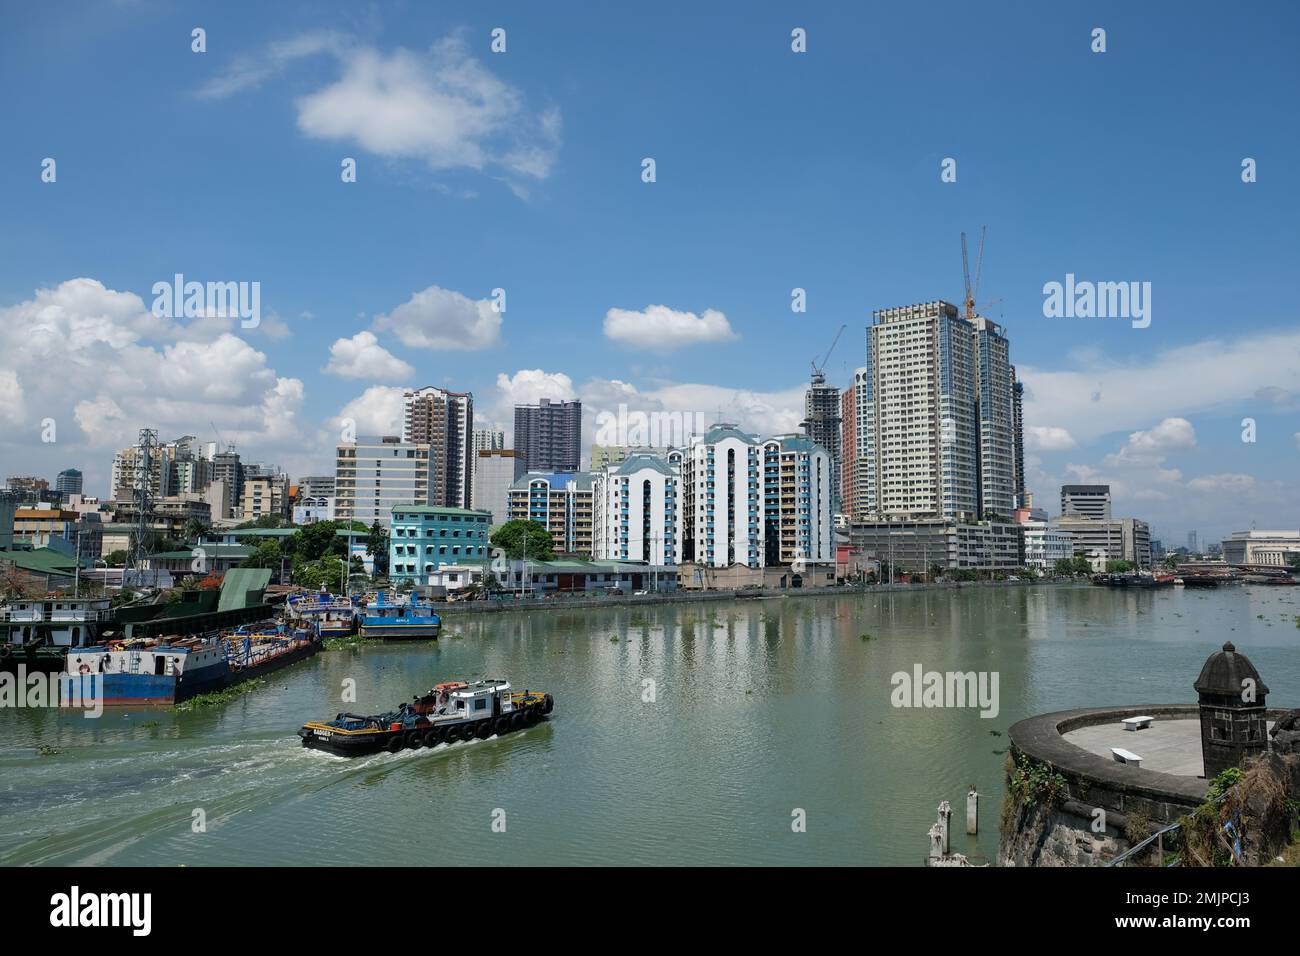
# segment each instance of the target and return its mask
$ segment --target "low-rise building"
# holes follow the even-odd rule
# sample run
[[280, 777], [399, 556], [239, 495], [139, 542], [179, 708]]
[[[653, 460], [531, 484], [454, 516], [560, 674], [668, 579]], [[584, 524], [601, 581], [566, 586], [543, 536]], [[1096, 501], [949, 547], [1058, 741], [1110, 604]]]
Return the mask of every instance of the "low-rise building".
[[1222, 555], [1226, 564], [1285, 567], [1293, 555], [1300, 554], [1300, 530], [1265, 531], [1251, 530], [1235, 532], [1222, 541]]
[[293, 507], [293, 524], [301, 526], [311, 524], [320, 521], [335, 521], [335, 503], [333, 498], [328, 496], [303, 498]]
[[1023, 529], [1019, 524], [996, 522], [959, 522], [941, 519], [853, 523], [850, 528], [850, 540], [853, 547], [891, 565], [894, 572], [927, 573], [936, 568], [941, 570], [1011, 571], [1025, 566]]
[[1151, 568], [1151, 546], [1150, 529], [1146, 522], [1133, 518], [1094, 519], [1069, 515], [1064, 515], [1055, 522], [1058, 528], [1074, 535], [1074, 555], [1088, 558], [1095, 570], [1104, 570], [1108, 561], [1125, 560], [1140, 568]]
[[1042, 573], [1050, 573], [1058, 561], [1071, 558], [1074, 554], [1074, 535], [1055, 526], [1046, 521], [1034, 520], [1026, 520], [1019, 522], [1023, 530], [1025, 556], [1024, 565]]
[[405, 504], [392, 506], [389, 545], [389, 580], [395, 583], [406, 582], [421, 585], [429, 584], [429, 575], [444, 564], [480, 563], [490, 559], [488, 533], [491, 522], [491, 513], [482, 510], [424, 505]]

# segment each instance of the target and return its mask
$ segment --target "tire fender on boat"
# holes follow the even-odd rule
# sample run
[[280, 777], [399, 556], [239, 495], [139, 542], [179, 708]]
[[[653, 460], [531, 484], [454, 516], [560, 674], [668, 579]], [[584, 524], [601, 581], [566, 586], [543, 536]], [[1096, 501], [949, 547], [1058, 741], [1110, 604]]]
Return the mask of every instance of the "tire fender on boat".
[[387, 744], [386, 749], [391, 753], [397, 753], [403, 748], [403, 741], [400, 734], [394, 734]]

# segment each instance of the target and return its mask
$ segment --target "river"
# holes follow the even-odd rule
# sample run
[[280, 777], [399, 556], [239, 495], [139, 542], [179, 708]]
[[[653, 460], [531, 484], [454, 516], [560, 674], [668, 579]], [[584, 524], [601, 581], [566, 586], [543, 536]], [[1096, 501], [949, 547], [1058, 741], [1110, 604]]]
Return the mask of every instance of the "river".
[[[1136, 593], [1069, 585], [913, 591], [448, 617], [440, 641], [323, 652], [225, 704], [193, 711], [108, 711], [98, 719], [40, 709], [0, 710], [0, 864], [214, 865], [657, 864], [923, 864], [938, 801], [948, 798], [961, 822], [970, 784], [982, 793], [979, 837], [955, 836], [953, 849], [994, 859], [1008, 725], [1027, 715], [1070, 707], [1195, 701], [1192, 684], [1206, 656], [1228, 639], [1251, 658], [1271, 689], [1270, 706], [1300, 706], [1300, 588], [1255, 586]], [[301, 748], [294, 731], [305, 721], [342, 711], [380, 712], [441, 680], [469, 676], [501, 677], [556, 696], [551, 720], [505, 738], [348, 760]], [[984, 718], [976, 708], [893, 707], [891, 676], [923, 670], [997, 672], [998, 713]], [[356, 681], [356, 704], [340, 700], [346, 680]]]

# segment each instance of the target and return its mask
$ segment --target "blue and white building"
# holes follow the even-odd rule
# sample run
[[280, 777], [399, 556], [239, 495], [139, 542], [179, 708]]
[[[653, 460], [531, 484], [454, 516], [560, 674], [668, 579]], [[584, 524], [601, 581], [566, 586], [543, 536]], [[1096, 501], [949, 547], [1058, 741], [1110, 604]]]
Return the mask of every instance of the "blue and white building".
[[757, 569], [764, 565], [759, 441], [733, 424], [719, 422], [702, 435], [693, 435], [682, 456], [681, 489], [682, 561], [718, 568], [745, 565]]
[[834, 561], [834, 461], [827, 449], [800, 435], [783, 435], [765, 440], [761, 445], [764, 547], [764, 565], [769, 567], [795, 565], [802, 562], [822, 564]]
[[622, 461], [596, 474], [593, 482], [594, 554], [597, 559], [644, 562], [651, 565], [674, 566], [679, 563], [681, 552], [680, 489], [680, 453], [671, 457], [650, 453], [631, 453]]
[[443, 565], [462, 565], [489, 562], [490, 558], [488, 535], [492, 515], [487, 511], [419, 504], [393, 505], [389, 547], [389, 580], [395, 583], [406, 582], [420, 585], [429, 584], [429, 575]]

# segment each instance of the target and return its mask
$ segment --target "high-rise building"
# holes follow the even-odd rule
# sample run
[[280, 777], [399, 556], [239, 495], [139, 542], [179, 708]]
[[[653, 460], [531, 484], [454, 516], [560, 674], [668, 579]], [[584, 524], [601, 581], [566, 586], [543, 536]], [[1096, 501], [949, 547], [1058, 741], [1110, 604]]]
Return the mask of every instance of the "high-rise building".
[[336, 449], [335, 512], [337, 520], [360, 521], [370, 526], [376, 521], [385, 526], [389, 524], [393, 507], [399, 505], [428, 505], [434, 492], [431, 462], [431, 448], [429, 444], [404, 442], [396, 436], [358, 436], [357, 441], [339, 444]]
[[448, 507], [469, 508], [473, 492], [473, 397], [471, 393], [459, 393], [432, 386], [405, 392], [402, 442], [427, 445], [430, 449], [430, 476], [433, 483], [432, 500], [427, 503]]
[[1187, 539], [1187, 544], [1188, 550], [1191, 554], [1195, 555], [1199, 553], [1198, 542], [1198, 535], [1197, 531], [1193, 530], [1188, 532]]
[[680, 563], [681, 525], [679, 518], [680, 455], [672, 462], [667, 457], [638, 451], [596, 473], [593, 486], [594, 554], [597, 559], [639, 561], [658, 566], [670, 566]]
[[560, 473], [526, 472], [512, 484], [509, 493], [509, 520], [531, 520], [542, 524], [551, 535], [553, 548], [557, 553], [591, 555], [593, 551], [594, 520], [593, 515], [593, 474], [588, 472]]
[[828, 384], [822, 371], [814, 370], [805, 397], [804, 421], [800, 423], [805, 437], [828, 452], [832, 463], [831, 484], [831, 508], [836, 514], [842, 510], [841, 491], [841, 469], [843, 459], [841, 449], [842, 435], [841, 431], [842, 417], [840, 390], [836, 386]]
[[522, 456], [524, 471], [559, 472], [576, 472], [580, 466], [581, 444], [581, 402], [576, 400], [557, 402], [542, 398], [537, 405], [515, 405], [514, 448]]
[[504, 524], [509, 518], [509, 501], [511, 484], [521, 475], [521, 460], [513, 449], [494, 448], [482, 450], [476, 455], [474, 500], [478, 509], [490, 513], [492, 525]]
[[979, 490], [979, 517], [997, 517], [1007, 521], [1017, 506], [1016, 434], [1015, 415], [1016, 406], [1014, 370], [1009, 360], [1009, 345], [1000, 325], [977, 315], [967, 321], [973, 325], [977, 451], [977, 486]]
[[242, 493], [245, 477], [244, 467], [238, 454], [231, 445], [226, 450], [217, 452], [212, 461], [212, 482], [221, 481], [226, 489], [220, 498], [229, 510], [221, 518], [233, 518], [242, 513]]
[[765, 566], [790, 566], [799, 562], [824, 563], [835, 560], [832, 499], [835, 469], [829, 452], [806, 437], [788, 435], [770, 438], [761, 443], [764, 558]]
[[1026, 504], [1027, 494], [1025, 472], [1023, 402], [1024, 390], [1023, 382], [1015, 378], [1015, 370], [1013, 365], [1011, 372], [1013, 379], [1013, 439], [1015, 502], [1016, 508]]
[[850, 520], [863, 520], [875, 511], [875, 470], [872, 383], [866, 367], [855, 369], [853, 383], [842, 394], [842, 437], [841, 442], [842, 464], [840, 471], [841, 512], [847, 515]]
[[960, 521], [976, 518], [980, 509], [978, 424], [975, 395], [976, 331], [948, 301], [932, 302], [875, 311], [868, 333], [867, 372], [873, 404], [871, 429], [875, 461], [873, 517], [889, 520], [942, 517]]
[[726, 568], [737, 564], [757, 568], [763, 567], [762, 505], [760, 499], [760, 449], [757, 439], [740, 431], [735, 424], [718, 423], [701, 435], [692, 435], [682, 457], [681, 485], [682, 561], [718, 568]]
[[75, 494], [80, 495], [83, 490], [83, 473], [77, 469], [71, 468], [60, 471], [56, 477], [55, 490], [62, 502], [66, 502], [71, 495]]
[[1111, 497], [1109, 485], [1062, 485], [1061, 490], [1061, 512], [1063, 517], [1078, 517], [1099, 521], [1111, 519]]

